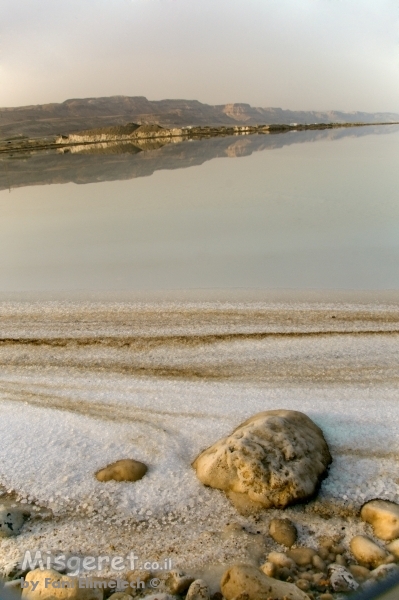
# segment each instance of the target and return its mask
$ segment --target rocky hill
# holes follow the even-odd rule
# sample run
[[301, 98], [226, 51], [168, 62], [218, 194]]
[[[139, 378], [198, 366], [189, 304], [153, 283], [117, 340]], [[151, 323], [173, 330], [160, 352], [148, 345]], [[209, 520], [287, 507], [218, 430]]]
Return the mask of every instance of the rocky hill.
[[348, 113], [337, 111], [320, 112], [316, 111], [294, 111], [277, 108], [259, 108], [244, 104], [208, 105], [195, 100], [169, 100], [151, 101], [144, 97], [114, 96], [110, 97], [79, 99], [71, 99], [61, 103], [57, 103], [10, 108], [0, 108], [0, 139], [18, 136], [43, 137], [106, 126], [126, 124], [133, 121], [141, 123], [158, 124], [165, 127], [174, 127], [207, 125], [214, 126], [243, 124], [248, 125], [291, 123], [326, 123], [337, 122], [341, 123], [352, 122], [374, 123], [381, 122], [399, 122], [399, 114], [391, 113], [374, 113], [354, 112]]

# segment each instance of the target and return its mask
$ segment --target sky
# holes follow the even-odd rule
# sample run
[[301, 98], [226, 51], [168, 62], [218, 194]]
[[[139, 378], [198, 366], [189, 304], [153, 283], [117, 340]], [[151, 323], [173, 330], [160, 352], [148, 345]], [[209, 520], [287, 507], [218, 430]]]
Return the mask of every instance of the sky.
[[296, 110], [351, 110], [399, 112], [399, 0], [13, 0], [0, 0], [0, 106], [15, 106], [64, 101], [69, 98], [121, 95], [145, 96], [151, 100], [170, 98], [194, 99], [211, 104], [242, 102], [264, 107], [273, 106]]

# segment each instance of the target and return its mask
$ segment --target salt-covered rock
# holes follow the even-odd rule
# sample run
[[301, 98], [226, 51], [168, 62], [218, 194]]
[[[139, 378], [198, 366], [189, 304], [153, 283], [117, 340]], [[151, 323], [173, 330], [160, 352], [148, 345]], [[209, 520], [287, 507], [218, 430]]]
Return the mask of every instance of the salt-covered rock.
[[5, 537], [9, 537], [18, 535], [24, 523], [24, 515], [22, 511], [16, 508], [9, 508], [3, 505], [0, 505], [0, 538]]
[[362, 535], [358, 535], [353, 538], [350, 543], [350, 548], [356, 560], [363, 566], [374, 568], [385, 562], [388, 557], [388, 553], [369, 538]]
[[132, 482], [140, 480], [147, 473], [147, 466], [142, 462], [131, 459], [123, 459], [113, 463], [98, 471], [95, 475], [97, 479], [102, 482], [106, 482], [111, 480], [120, 481], [128, 481]]
[[235, 565], [227, 570], [224, 574], [221, 581], [221, 589], [223, 596], [226, 600], [232, 600], [241, 596], [249, 600], [283, 600], [284, 598], [288, 600], [309, 600], [309, 596], [294, 585], [268, 577], [258, 569], [251, 565]]
[[374, 500], [366, 503], [362, 508], [360, 515], [363, 520], [372, 525], [375, 535], [382, 540], [392, 540], [395, 538], [399, 537], [399, 507], [396, 503], [384, 500]]
[[172, 594], [183, 594], [187, 591], [190, 586], [194, 581], [194, 578], [185, 574], [184, 572], [177, 570], [171, 570], [168, 575], [166, 580], [166, 584]]
[[234, 498], [239, 494], [251, 502], [265, 508], [275, 507], [282, 508], [296, 501], [306, 499], [313, 495], [321, 478], [332, 460], [322, 432], [309, 417], [297, 411], [281, 410], [260, 412], [246, 421], [233, 431], [231, 435], [220, 440], [197, 457], [193, 465], [201, 482], [208, 486], [223, 490]]
[[294, 524], [290, 520], [285, 518], [281, 519], [276, 518], [271, 520], [269, 528], [269, 533], [273, 540], [280, 544], [285, 546], [290, 547], [294, 544], [297, 538], [297, 530]]
[[210, 600], [210, 592], [209, 588], [207, 584], [204, 580], [198, 579], [193, 581], [187, 591], [186, 600]]
[[274, 552], [269, 553], [267, 558], [269, 562], [273, 563], [276, 567], [281, 568], [296, 569], [296, 564], [294, 560], [288, 557], [285, 553], [272, 551]]
[[344, 567], [338, 564], [332, 564], [328, 566], [328, 571], [330, 578], [330, 584], [334, 591], [339, 592], [348, 592], [356, 590], [359, 586], [352, 574]]
[[103, 589], [79, 588], [79, 578], [63, 575], [52, 569], [48, 570], [42, 570], [39, 568], [28, 573], [24, 581], [30, 585], [22, 590], [22, 600], [103, 600]]
[[313, 548], [301, 547], [299, 548], [292, 549], [287, 552], [287, 556], [293, 560], [298, 566], [305, 566], [312, 563], [313, 558], [316, 554], [316, 552]]

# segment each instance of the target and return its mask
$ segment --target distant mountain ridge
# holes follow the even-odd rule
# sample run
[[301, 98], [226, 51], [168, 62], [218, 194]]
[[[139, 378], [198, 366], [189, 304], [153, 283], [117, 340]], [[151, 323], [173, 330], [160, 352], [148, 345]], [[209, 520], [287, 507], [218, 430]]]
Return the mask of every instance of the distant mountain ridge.
[[108, 125], [125, 124], [132, 121], [142, 123], [157, 123], [165, 127], [174, 127], [204, 125], [211, 125], [215, 126], [245, 124], [249, 125], [291, 123], [336, 123], [356, 122], [371, 123], [399, 121], [399, 113], [379, 113], [328, 111], [295, 111], [278, 108], [262, 108], [243, 103], [237, 103], [221, 105], [208, 105], [195, 100], [170, 99], [155, 101], [151, 101], [143, 96], [112, 96], [108, 97], [77, 99], [70, 99], [60, 103], [56, 103], [18, 107], [0, 108], [0, 138], [5, 138], [19, 135], [34, 136], [54, 135], [58, 133], [66, 134], [76, 131]]

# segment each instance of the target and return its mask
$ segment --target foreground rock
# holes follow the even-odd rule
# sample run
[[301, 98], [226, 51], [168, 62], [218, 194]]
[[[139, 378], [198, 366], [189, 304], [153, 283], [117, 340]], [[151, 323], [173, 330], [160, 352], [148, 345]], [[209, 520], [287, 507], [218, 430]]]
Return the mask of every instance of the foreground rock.
[[360, 565], [368, 567], [375, 568], [382, 564], [387, 560], [389, 556], [387, 552], [366, 536], [358, 535], [353, 538], [350, 543], [350, 548], [355, 558]]
[[269, 577], [256, 568], [250, 565], [236, 565], [227, 570], [224, 574], [221, 581], [221, 589], [223, 596], [226, 600], [232, 600], [241, 596], [247, 600], [309, 600], [309, 596], [294, 585], [289, 583], [283, 582]]
[[0, 538], [5, 537], [9, 537], [13, 536], [18, 535], [24, 523], [24, 517], [23, 512], [17, 509], [13, 508], [8, 508], [0, 504]]
[[39, 568], [29, 572], [26, 576], [25, 583], [29, 583], [29, 587], [23, 589], [22, 596], [22, 600], [103, 600], [104, 595], [102, 589], [91, 589], [79, 588], [78, 579], [74, 577], [63, 575], [52, 569], [48, 570], [42, 570]]
[[364, 505], [361, 511], [361, 518], [372, 525], [375, 535], [379, 538], [386, 541], [399, 537], [399, 506], [393, 502], [382, 500], [373, 500]]
[[127, 481], [134, 482], [140, 480], [147, 472], [147, 466], [142, 462], [131, 459], [123, 459], [113, 463], [98, 471], [96, 474], [97, 481], [106, 482], [111, 480], [120, 481]]
[[322, 432], [305, 414], [296, 411], [282, 410], [273, 410], [259, 413], [243, 423], [229, 436], [220, 440], [199, 455], [193, 465], [201, 482], [208, 486], [224, 490], [237, 505], [244, 500], [261, 508], [283, 508], [296, 501], [307, 499], [313, 495], [331, 460], [330, 453]]
[[278, 543], [288, 547], [291, 547], [295, 542], [297, 538], [297, 531], [295, 525], [288, 519], [281, 519], [275, 518], [270, 522], [269, 531], [270, 536]]

